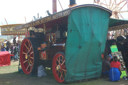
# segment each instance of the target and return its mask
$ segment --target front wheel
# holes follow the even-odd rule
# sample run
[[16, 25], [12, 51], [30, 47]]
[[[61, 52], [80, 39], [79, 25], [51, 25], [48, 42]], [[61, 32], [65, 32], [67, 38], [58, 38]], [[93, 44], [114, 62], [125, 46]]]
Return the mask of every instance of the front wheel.
[[65, 57], [63, 53], [62, 52], [58, 52], [58, 54], [57, 52], [53, 59], [52, 66], [52, 70], [54, 77], [55, 78], [57, 82], [61, 83], [65, 81], [64, 80], [66, 73], [65, 61]]

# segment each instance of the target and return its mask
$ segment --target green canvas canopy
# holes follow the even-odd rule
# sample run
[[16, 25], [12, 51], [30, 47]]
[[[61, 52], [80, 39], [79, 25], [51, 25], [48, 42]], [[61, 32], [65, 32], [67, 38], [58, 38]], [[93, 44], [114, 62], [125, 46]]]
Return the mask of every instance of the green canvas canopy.
[[65, 59], [67, 72], [65, 77], [65, 81], [73, 81], [77, 80], [95, 78], [100, 77], [102, 69], [102, 62], [101, 55], [104, 51], [107, 34], [109, 23], [110, 12], [106, 11], [106, 10], [95, 7], [84, 7], [82, 8], [76, 9], [72, 11], [68, 18], [68, 34], [66, 44], [66, 55]]
[[128, 28], [128, 20], [126, 20], [114, 19], [110, 18], [109, 25], [109, 31], [122, 29], [127, 28]]

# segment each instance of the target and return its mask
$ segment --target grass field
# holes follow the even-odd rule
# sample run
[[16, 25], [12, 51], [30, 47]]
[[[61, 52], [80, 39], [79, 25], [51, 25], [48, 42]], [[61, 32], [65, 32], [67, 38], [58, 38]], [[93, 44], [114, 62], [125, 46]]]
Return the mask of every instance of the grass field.
[[9, 66], [0, 67], [0, 85], [128, 85], [128, 79], [127, 81], [125, 80], [121, 80], [117, 82], [111, 82], [107, 80], [109, 79], [101, 79], [103, 78], [88, 80], [90, 81], [85, 80], [87, 81], [78, 82], [76, 82], [65, 84], [61, 84], [56, 82], [53, 76], [51, 71], [49, 72], [47, 73], [49, 73], [46, 77], [42, 77], [40, 78], [26, 75], [22, 73], [18, 73], [18, 62], [11, 62], [11, 65]]

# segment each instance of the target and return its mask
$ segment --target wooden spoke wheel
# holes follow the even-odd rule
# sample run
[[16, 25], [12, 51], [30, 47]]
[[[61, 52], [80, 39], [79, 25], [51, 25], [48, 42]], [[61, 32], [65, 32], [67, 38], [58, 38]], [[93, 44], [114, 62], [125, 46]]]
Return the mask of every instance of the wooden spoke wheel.
[[65, 57], [63, 53], [60, 52], [56, 54], [53, 59], [52, 65], [52, 69], [54, 77], [55, 78], [57, 82], [61, 83], [65, 81], [64, 80], [66, 73], [65, 61]]
[[37, 65], [38, 67], [37, 63], [38, 59], [37, 57], [39, 53], [38, 52], [36, 48], [37, 47], [37, 43], [34, 43], [37, 41], [33, 38], [27, 38], [23, 40], [21, 45], [20, 54], [20, 61], [22, 69], [25, 74], [29, 74], [33, 73], [33, 74], [37, 73]]

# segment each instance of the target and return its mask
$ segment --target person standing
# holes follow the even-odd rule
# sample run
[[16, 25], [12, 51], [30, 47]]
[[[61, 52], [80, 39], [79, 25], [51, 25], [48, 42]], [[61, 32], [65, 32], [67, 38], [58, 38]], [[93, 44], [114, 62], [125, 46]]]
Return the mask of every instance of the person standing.
[[13, 44], [16, 45], [16, 37], [14, 37], [13, 40]]
[[119, 81], [120, 80], [121, 70], [121, 65], [117, 58], [117, 56], [115, 56], [114, 55], [113, 60], [110, 64], [111, 69], [110, 69], [109, 73], [109, 77], [111, 81]]
[[11, 45], [9, 41], [7, 41], [6, 46], [6, 51], [9, 51], [10, 49], [10, 45]]
[[14, 47], [14, 60], [18, 60], [18, 49], [17, 45], [15, 46]]
[[102, 73], [103, 77], [108, 77], [109, 76], [110, 64], [110, 58], [111, 60], [110, 56], [106, 56], [104, 60], [103, 59], [102, 68]]
[[1, 50], [2, 51], [6, 51], [5, 47], [2, 45]]

